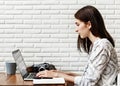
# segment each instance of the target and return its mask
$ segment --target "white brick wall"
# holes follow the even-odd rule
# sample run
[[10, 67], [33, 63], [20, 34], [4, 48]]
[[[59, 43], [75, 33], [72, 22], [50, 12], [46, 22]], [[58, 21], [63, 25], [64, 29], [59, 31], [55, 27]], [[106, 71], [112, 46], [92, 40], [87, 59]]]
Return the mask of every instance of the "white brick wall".
[[8, 60], [13, 60], [13, 58], [11, 52], [16, 49], [20, 49], [24, 57], [25, 61], [27, 65], [32, 65], [33, 63], [37, 64], [38, 63], [47, 62], [55, 64], [58, 69], [62, 70], [75, 72], [82, 73], [85, 65], [87, 61], [87, 57], [86, 59], [87, 54], [78, 52], [76, 46], [77, 39], [77, 35], [75, 32], [74, 18], [74, 14], [77, 10], [86, 5], [92, 5], [99, 9], [103, 16], [107, 29], [111, 34], [115, 40], [117, 53], [118, 55], [119, 63], [120, 65], [120, 29], [119, 31], [120, 25], [120, 0], [0, 0], [0, 71], [5, 71], [5, 61]]

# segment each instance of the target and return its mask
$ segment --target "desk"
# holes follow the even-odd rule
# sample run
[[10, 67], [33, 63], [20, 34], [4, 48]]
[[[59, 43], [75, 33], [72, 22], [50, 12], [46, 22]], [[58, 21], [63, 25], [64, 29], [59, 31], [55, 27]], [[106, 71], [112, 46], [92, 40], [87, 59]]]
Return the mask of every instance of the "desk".
[[[22, 79], [21, 75], [17, 73], [17, 74], [14, 75], [8, 75], [4, 73], [0, 73], [0, 86], [36, 86], [36, 85], [33, 85], [33, 82], [32, 81], [25, 81]], [[39, 86], [73, 86], [74, 85], [66, 82], [65, 85], [62, 84], [62, 85], [39, 85]], [[38, 85], [37, 86], [38, 86]]]

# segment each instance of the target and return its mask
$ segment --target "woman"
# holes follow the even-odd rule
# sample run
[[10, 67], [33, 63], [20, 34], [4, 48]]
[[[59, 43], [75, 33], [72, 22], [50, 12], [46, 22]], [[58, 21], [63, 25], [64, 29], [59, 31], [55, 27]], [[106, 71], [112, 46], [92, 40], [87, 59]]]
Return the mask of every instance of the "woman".
[[35, 76], [42, 77], [46, 77], [44, 76], [51, 77], [62, 77], [66, 80], [74, 83], [75, 85], [76, 86], [110, 86], [114, 84], [115, 82], [116, 77], [118, 73], [118, 69], [117, 56], [114, 48], [115, 46], [113, 39], [107, 31], [105, 27], [103, 19], [100, 13], [95, 7], [91, 6], [86, 6], [82, 8], [75, 13], [76, 22], [75, 23], [77, 26], [76, 32], [78, 33], [78, 41], [77, 46], [80, 51], [84, 51], [83, 50], [87, 53], [88, 53], [89, 58], [88, 63], [82, 76], [79, 75], [70, 73], [66, 73], [58, 71], [46, 71], [40, 72]]

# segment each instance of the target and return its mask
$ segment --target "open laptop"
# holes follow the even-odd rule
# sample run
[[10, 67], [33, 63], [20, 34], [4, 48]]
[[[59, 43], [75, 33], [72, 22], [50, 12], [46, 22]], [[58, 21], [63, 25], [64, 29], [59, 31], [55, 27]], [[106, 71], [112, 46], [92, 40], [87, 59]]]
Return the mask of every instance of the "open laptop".
[[64, 78], [59, 78], [45, 77], [35, 77], [36, 75], [36, 73], [27, 73], [29, 72], [25, 69], [27, 68], [22, 55], [19, 49], [18, 49], [14, 51], [13, 50], [12, 54], [17, 65], [20, 72], [22, 76], [23, 80], [33, 80], [33, 84], [65, 84], [65, 82]]
[[22, 76], [23, 80], [33, 80], [33, 79], [36, 75], [36, 73], [28, 73], [27, 68], [22, 55], [20, 50], [18, 49], [14, 51], [13, 50], [12, 54], [17, 65], [20, 72]]

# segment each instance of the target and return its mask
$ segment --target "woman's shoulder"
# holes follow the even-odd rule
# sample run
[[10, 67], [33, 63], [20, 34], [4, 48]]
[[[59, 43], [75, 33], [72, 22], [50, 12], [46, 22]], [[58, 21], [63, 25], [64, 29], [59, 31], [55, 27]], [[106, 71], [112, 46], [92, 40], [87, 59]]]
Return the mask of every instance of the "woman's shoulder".
[[108, 49], [109, 47], [109, 50], [114, 47], [112, 45], [111, 43], [108, 39], [104, 38], [97, 40], [95, 44], [94, 42], [95, 47], [99, 46], [100, 47], [106, 49], [107, 48]]

